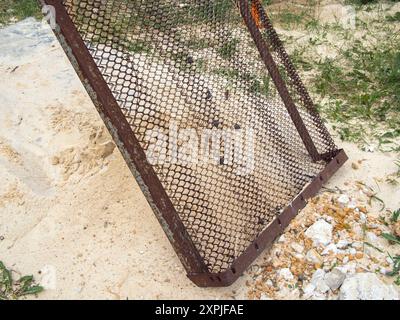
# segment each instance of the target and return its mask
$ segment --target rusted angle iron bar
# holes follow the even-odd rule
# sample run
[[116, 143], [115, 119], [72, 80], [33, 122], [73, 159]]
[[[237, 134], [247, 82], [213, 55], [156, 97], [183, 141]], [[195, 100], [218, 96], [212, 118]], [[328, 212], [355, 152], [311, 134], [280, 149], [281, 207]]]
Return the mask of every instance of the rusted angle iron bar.
[[307, 129], [291, 96], [275, 62], [251, 13], [248, 0], [239, 0], [239, 9], [247, 27], [257, 47], [261, 57], [279, 93], [296, 128], [309, 154], [313, 161], [318, 161], [322, 159]]

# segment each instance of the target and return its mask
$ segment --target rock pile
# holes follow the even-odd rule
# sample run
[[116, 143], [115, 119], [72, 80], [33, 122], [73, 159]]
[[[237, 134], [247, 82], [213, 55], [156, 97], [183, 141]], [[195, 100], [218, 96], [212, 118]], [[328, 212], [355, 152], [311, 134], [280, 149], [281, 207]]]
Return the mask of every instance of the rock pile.
[[384, 217], [376, 215], [368, 204], [369, 200], [368, 195], [361, 186], [356, 185], [357, 196], [351, 197], [345, 194], [325, 193], [311, 200], [307, 206], [292, 222], [285, 233], [275, 243], [270, 251], [266, 253], [265, 261], [262, 265], [254, 267], [251, 272], [253, 281], [248, 281], [248, 295], [250, 299], [391, 299], [399, 299], [398, 287], [389, 283], [392, 279], [386, 275], [393, 267], [393, 262], [388, 255], [398, 255], [400, 251], [400, 246], [392, 244], [382, 237], [383, 233], [395, 231], [396, 227], [388, 224]]

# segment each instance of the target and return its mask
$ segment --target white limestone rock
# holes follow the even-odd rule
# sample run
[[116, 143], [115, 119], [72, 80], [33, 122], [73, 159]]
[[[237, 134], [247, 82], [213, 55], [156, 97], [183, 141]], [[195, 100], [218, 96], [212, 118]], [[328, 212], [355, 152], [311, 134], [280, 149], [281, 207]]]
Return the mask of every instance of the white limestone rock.
[[291, 248], [296, 252], [300, 254], [303, 253], [304, 249], [304, 246], [301, 245], [295, 242], [291, 244]]
[[339, 249], [343, 249], [347, 248], [350, 244], [347, 240], [343, 239], [341, 239], [336, 243], [336, 247]]
[[279, 243], [283, 243], [287, 241], [286, 236], [283, 234], [279, 237], [278, 242]]
[[326, 275], [325, 271], [321, 269], [317, 269], [314, 273], [311, 280], [311, 284], [315, 286], [316, 291], [320, 292], [321, 293], [325, 293], [329, 291], [330, 289], [328, 285], [326, 284], [325, 279], [325, 275]]
[[325, 282], [329, 287], [332, 290], [337, 290], [343, 283], [346, 277], [346, 275], [338, 269], [336, 268], [334, 268], [331, 272], [327, 273], [324, 278]]
[[335, 244], [332, 243], [330, 244], [326, 247], [322, 253], [322, 255], [327, 255], [334, 254], [338, 253], [338, 250]]
[[338, 202], [343, 205], [345, 205], [349, 203], [350, 201], [350, 200], [349, 196], [345, 195], [342, 195], [338, 198]]
[[343, 283], [340, 289], [340, 293], [339, 298], [341, 300], [399, 300], [399, 294], [393, 285], [388, 285], [384, 283], [378, 278], [376, 274], [372, 273], [358, 273], [353, 276], [346, 278]]
[[306, 256], [306, 260], [311, 263], [317, 264], [317, 263], [319, 264], [323, 262], [323, 260], [319, 253], [314, 249], [310, 249], [307, 253]]
[[272, 300], [267, 294], [263, 293], [262, 293], [260, 297], [260, 300], [265, 301]]
[[313, 241], [314, 246], [318, 246], [321, 245], [325, 246], [332, 242], [332, 232], [333, 228], [332, 225], [325, 221], [326, 220], [321, 219], [321, 220], [316, 221], [313, 225], [308, 228], [305, 233], [305, 236], [309, 238]]
[[316, 288], [313, 284], [309, 283], [311, 284], [306, 285], [303, 289], [304, 294], [304, 298], [306, 299], [310, 298], [313, 294]]
[[283, 268], [278, 271], [278, 275], [282, 278], [287, 281], [293, 280], [294, 279], [294, 275], [292, 273], [289, 268]]
[[337, 267], [337, 269], [344, 273], [348, 275], [351, 275], [356, 273], [357, 263], [354, 261], [352, 261], [348, 263], [341, 266]]

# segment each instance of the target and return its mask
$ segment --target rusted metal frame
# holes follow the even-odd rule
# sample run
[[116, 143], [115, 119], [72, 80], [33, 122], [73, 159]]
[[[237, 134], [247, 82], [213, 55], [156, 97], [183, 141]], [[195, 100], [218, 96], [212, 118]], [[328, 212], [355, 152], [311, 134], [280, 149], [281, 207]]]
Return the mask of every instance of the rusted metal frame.
[[[270, 19], [265, 11], [263, 6], [259, 0], [251, 0], [256, 3], [256, 5], [261, 22], [262, 26], [272, 39], [275, 43], [279, 50], [279, 52], [283, 57], [283, 61], [282, 61], [288, 72], [289, 77], [296, 83], [296, 87], [302, 92], [301, 94], [304, 99], [305, 106], [314, 120], [318, 121], [322, 123], [320, 115], [316, 109], [314, 104], [307, 90], [302, 81], [295, 70], [292, 62], [286, 51], [283, 47], [283, 45], [277, 33], [273, 27], [271, 23]], [[321, 159], [327, 162], [333, 158], [336, 154], [334, 151], [320, 154]], [[331, 137], [326, 127], [323, 124], [320, 128], [326, 137]], [[334, 145], [333, 139], [330, 138], [330, 139]]]
[[261, 57], [282, 99], [293, 122], [307, 150], [313, 161], [318, 161], [322, 159], [303, 121], [291, 96], [275, 62], [262, 36], [262, 35], [253, 18], [250, 10], [248, 0], [239, 0], [239, 7], [241, 14], [250, 33], [257, 47]]
[[233, 263], [230, 269], [224, 272], [215, 274], [209, 272], [197, 250], [191, 240], [163, 187], [151, 166], [148, 162], [144, 152], [140, 145], [103, 77], [62, 4], [61, 1], [51, 0], [45, 0], [46, 3], [55, 6], [57, 14], [57, 21], [61, 29], [56, 33], [60, 41], [97, 108], [99, 112], [126, 160], [157, 216], [180, 259], [188, 272], [188, 277], [199, 286], [212, 286], [217, 287], [231, 285], [257, 257], [262, 251], [273, 242], [276, 237], [282, 233], [292, 218], [296, 216], [297, 212], [306, 205], [306, 200], [316, 195], [322, 186], [323, 182], [329, 179], [348, 158], [342, 150], [329, 162], [325, 168], [293, 201], [256, 239]]
[[235, 282], [260, 254], [265, 249], [272, 245], [276, 238], [282, 234], [291, 221], [298, 213], [302, 209], [306, 206], [308, 200], [317, 195], [325, 182], [329, 180], [338, 169], [349, 159], [343, 150], [338, 150], [338, 153], [326, 166], [303, 190], [282, 212], [253, 242], [233, 263], [230, 269], [221, 273], [209, 273], [189, 274], [188, 277], [199, 286], [204, 287], [215, 287], [228, 286]]
[[85, 86], [103, 120], [145, 195], [150, 205], [153, 209], [168, 238], [188, 273], [196, 272], [201, 273], [208, 270], [201, 256], [192, 241], [165, 190], [152, 167], [147, 160], [145, 153], [122, 112], [116, 100], [84, 43], [80, 35], [62, 4], [61, 0], [44, 0], [45, 4], [54, 6], [56, 10], [56, 19], [59, 30], [55, 32], [82, 82]]

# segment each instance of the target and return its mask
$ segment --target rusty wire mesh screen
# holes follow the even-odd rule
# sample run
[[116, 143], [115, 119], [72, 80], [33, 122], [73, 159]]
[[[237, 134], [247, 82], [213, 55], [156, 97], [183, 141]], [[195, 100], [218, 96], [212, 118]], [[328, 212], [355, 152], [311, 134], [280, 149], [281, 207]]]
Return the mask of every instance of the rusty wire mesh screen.
[[[112, 1], [94, 0], [65, 0], [64, 5], [144, 150], [149, 151], [154, 137], [148, 135], [149, 130], [165, 133], [165, 138], [157, 141], [159, 148], [169, 143], [171, 126], [214, 132], [223, 129], [232, 133], [249, 134], [253, 146], [248, 146], [244, 137], [242, 151], [233, 155], [234, 160], [224, 158], [225, 153], [223, 136], [219, 154], [214, 154], [217, 162], [166, 161], [161, 155], [152, 165], [192, 240], [211, 273], [228, 269], [232, 263], [326, 164], [312, 161], [268, 73], [235, 1], [231, 0], [116, 0]], [[261, 14], [256, 22], [267, 26], [262, 32], [319, 153], [328, 153], [337, 150], [320, 119], [266, 16]], [[258, 2], [249, 1], [250, 8], [254, 9]], [[249, 152], [253, 157], [253, 161], [249, 160]]]

